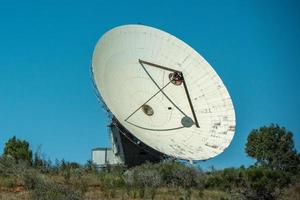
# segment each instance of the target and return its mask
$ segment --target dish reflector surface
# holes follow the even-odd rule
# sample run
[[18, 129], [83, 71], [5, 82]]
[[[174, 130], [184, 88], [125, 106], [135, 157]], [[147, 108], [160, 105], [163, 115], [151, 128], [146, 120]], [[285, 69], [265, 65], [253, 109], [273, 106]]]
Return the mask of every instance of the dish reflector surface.
[[113, 114], [123, 126], [140, 140], [151, 147], [167, 155], [182, 159], [193, 160], [205, 160], [220, 154], [231, 143], [235, 130], [235, 114], [233, 104], [228, 92], [221, 79], [207, 61], [187, 44], [166, 32], [150, 27], [142, 25], [123, 25], [115, 28], [105, 33], [98, 42], [94, 50], [92, 67], [95, 83], [105, 103]]

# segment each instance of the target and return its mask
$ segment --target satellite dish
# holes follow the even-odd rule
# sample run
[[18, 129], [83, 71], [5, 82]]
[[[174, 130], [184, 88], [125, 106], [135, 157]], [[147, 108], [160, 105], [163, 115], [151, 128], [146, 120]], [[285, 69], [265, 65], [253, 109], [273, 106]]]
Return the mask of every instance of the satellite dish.
[[205, 160], [213, 157], [224, 151], [229, 145], [234, 135], [235, 129], [235, 114], [233, 104], [229, 94], [221, 79], [206, 60], [187, 44], [168, 33], [148, 26], [140, 25], [125, 25], [114, 28], [103, 35], [96, 45], [93, 56], [92, 68], [95, 84], [104, 102], [117, 120], [136, 138], [157, 151], [172, 157], [189, 160]]

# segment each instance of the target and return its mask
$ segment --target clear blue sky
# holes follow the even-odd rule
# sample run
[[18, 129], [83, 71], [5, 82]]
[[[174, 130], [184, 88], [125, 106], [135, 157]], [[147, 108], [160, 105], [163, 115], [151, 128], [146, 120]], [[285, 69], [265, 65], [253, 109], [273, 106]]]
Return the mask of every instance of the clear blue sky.
[[99, 104], [94, 93], [90, 76], [91, 59], [94, 46], [101, 35], [108, 30], [119, 25], [137, 23], [153, 26], [171, 33], [188, 43], [208, 60], [226, 84], [234, 102], [237, 119], [237, 130], [231, 146], [222, 154], [213, 159], [199, 164], [204, 167], [212, 165], [218, 168], [253, 164], [253, 160], [247, 158], [244, 149], [248, 133], [254, 128], [272, 123], [278, 123], [294, 133], [295, 145], [300, 152], [300, 5], [300, 1], [239, 1], [176, 1], [130, 1], [126, 2], [110, 1], [84, 1], [80, 3], [60, 0], [56, 1], [1, 1], [0, 8], [0, 154], [6, 141], [14, 135], [22, 139], [29, 140], [34, 151], [40, 145], [47, 156], [54, 160], [55, 158], [84, 163], [91, 157], [91, 148], [108, 145], [107, 123], [106, 114]]

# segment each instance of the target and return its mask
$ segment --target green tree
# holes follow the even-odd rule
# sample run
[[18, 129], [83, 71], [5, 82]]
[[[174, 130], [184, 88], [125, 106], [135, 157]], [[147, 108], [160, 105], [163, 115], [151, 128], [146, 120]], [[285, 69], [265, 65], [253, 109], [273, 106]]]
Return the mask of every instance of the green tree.
[[300, 159], [294, 147], [293, 134], [285, 129], [285, 128], [278, 125], [271, 124], [270, 126], [264, 126], [258, 129], [252, 130], [248, 137], [246, 147], [245, 149], [247, 154], [251, 157], [257, 160], [256, 164], [262, 166], [267, 167], [271, 169], [277, 170], [281, 170], [291, 172], [297, 172], [299, 168]]
[[17, 136], [13, 136], [12, 138], [8, 140], [9, 141], [5, 143], [4, 151], [4, 155], [10, 156], [14, 158], [17, 161], [23, 160], [26, 161], [31, 164], [32, 162], [32, 151], [28, 142], [24, 140], [20, 140], [15, 137]]

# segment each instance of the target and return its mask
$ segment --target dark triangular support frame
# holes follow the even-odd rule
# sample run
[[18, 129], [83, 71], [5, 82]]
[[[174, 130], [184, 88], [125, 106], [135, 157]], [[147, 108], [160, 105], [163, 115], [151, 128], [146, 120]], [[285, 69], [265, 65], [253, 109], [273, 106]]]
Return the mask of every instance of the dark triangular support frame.
[[184, 72], [170, 68], [160, 65], [156, 64], [146, 61], [139, 59], [139, 62], [141, 66], [142, 66], [146, 73], [156, 86], [159, 90], [143, 104], [127, 117], [125, 120], [126, 121], [129, 123], [127, 120], [134, 114], [145, 104], [148, 102], [159, 93], [161, 92], [174, 106], [177, 109], [185, 116], [188, 116], [168, 97], [163, 91], [163, 90], [171, 81], [161, 88], [160, 87], [155, 81], [146, 69], [143, 64], [144, 64], [155, 67], [172, 72], [176, 72], [180, 74], [182, 77], [183, 84], [184, 88], [187, 98], [191, 111], [193, 115], [194, 122], [197, 128], [200, 128], [195, 111], [192, 103], [185, 79], [183, 73]]

